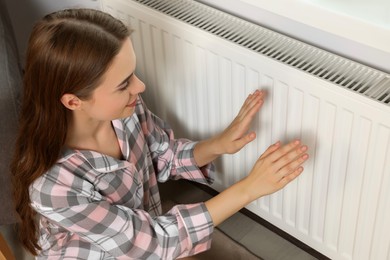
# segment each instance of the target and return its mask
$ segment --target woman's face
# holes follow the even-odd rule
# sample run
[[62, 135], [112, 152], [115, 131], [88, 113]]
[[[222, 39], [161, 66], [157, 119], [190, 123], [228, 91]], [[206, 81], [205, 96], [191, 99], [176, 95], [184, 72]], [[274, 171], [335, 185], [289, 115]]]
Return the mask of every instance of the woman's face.
[[138, 95], [145, 90], [145, 86], [143, 82], [137, 78], [134, 73], [136, 65], [136, 59], [132, 44], [128, 37], [124, 42], [119, 53], [115, 57], [107, 72], [104, 74], [102, 82], [94, 91], [90, 100], [83, 101], [83, 109], [88, 115], [92, 119], [104, 121], [127, 117], [133, 114], [135, 107]]

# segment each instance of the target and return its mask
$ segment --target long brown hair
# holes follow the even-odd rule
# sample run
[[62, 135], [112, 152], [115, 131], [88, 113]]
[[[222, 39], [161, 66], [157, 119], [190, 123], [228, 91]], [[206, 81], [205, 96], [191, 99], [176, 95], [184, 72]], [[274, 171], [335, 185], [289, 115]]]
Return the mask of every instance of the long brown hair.
[[88, 9], [71, 9], [57, 12], [47, 15], [35, 25], [31, 34], [28, 45], [25, 67], [23, 96], [18, 135], [14, 154], [11, 166], [15, 205], [21, 220], [18, 231], [20, 240], [27, 250], [36, 256], [40, 248], [38, 242], [38, 224], [35, 219], [36, 215], [30, 204], [29, 187], [35, 180], [46, 172], [56, 163], [64, 146], [66, 138], [70, 113], [62, 104], [60, 100], [65, 93], [72, 93], [82, 99], [88, 99], [101, 81], [103, 75], [120, 49], [124, 41], [130, 34], [130, 30], [121, 22], [110, 15], [100, 11]]

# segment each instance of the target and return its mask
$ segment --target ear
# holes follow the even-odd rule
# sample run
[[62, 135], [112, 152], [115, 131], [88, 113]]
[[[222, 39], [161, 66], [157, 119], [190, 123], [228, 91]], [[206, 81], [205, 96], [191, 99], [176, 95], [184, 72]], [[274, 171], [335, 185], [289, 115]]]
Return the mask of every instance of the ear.
[[82, 101], [81, 103], [81, 101], [76, 95], [72, 94], [64, 94], [60, 99], [62, 104], [67, 108], [71, 110], [76, 110], [80, 109]]

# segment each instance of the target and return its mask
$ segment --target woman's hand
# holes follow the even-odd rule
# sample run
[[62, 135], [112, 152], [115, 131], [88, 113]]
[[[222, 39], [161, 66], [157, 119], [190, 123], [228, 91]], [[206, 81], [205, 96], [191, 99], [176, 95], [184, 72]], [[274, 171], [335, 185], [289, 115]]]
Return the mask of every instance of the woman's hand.
[[247, 190], [251, 201], [263, 196], [273, 193], [281, 189], [301, 174], [303, 170], [302, 164], [308, 159], [307, 149], [308, 149], [306, 145], [302, 145], [299, 140], [296, 140], [282, 147], [279, 141], [268, 148], [259, 158], [253, 167], [250, 173], [246, 178], [242, 180], [246, 185], [246, 192]]
[[223, 154], [232, 154], [237, 152], [243, 148], [247, 144], [255, 139], [257, 135], [253, 131], [248, 133], [249, 128], [257, 112], [258, 112], [264, 101], [264, 92], [257, 90], [254, 93], [249, 95], [245, 101], [238, 114], [229, 126], [220, 134], [212, 138], [197, 143], [194, 150], [194, 156], [195, 160], [200, 167], [205, 165], [216, 159], [219, 156]]
[[220, 134], [215, 138], [216, 144], [220, 150], [220, 154], [232, 154], [237, 152], [243, 148], [247, 144], [252, 141], [257, 137], [254, 131], [248, 132], [250, 126], [255, 116], [264, 102], [264, 92], [257, 90], [254, 93], [249, 95], [242, 106], [238, 114], [229, 126]]
[[278, 142], [267, 149], [258, 159], [248, 176], [228, 188], [216, 196], [205, 202], [205, 204], [213, 220], [215, 226], [219, 224], [251, 202], [261, 197], [275, 192], [281, 189], [301, 174], [303, 170], [302, 164], [308, 159], [307, 146], [302, 144], [297, 140], [283, 146]]

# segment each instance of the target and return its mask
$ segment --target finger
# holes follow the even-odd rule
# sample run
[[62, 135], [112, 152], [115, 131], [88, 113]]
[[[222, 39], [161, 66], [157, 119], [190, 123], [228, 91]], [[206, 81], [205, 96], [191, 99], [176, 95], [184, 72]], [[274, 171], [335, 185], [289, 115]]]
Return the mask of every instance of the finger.
[[258, 158], [261, 159], [266, 158], [266, 157], [274, 152], [278, 149], [280, 148], [281, 143], [282, 142], [278, 141], [277, 142], [267, 148], [267, 150]]
[[235, 144], [236, 150], [241, 150], [244, 146], [252, 141], [256, 138], [256, 133], [254, 132], [252, 132], [246, 135], [242, 138], [239, 139], [235, 141]]
[[241, 122], [245, 124], [250, 124], [255, 116], [259, 111], [264, 102], [261, 98], [260, 100], [256, 101], [256, 103], [253, 103], [251, 107], [249, 107], [244, 111], [240, 117]]
[[256, 90], [253, 94], [249, 95], [239, 112], [238, 117], [242, 118], [243, 117], [244, 117], [250, 112], [257, 109], [257, 111], [260, 107], [259, 105], [263, 103], [264, 95], [264, 93], [260, 91]]
[[274, 161], [274, 165], [275, 169], [279, 169], [280, 171], [283, 167], [287, 166], [301, 156], [307, 151], [307, 146], [303, 145], [302, 146], [298, 146], [298, 147], [291, 150], [287, 153], [278, 159], [279, 160]]
[[302, 166], [298, 168], [294, 170], [294, 171], [287, 175], [282, 178], [279, 183], [283, 186], [282, 187], [286, 186], [289, 183], [295, 179], [303, 172], [304, 168]]
[[274, 162], [278, 160], [284, 156], [291, 151], [299, 147], [300, 143], [300, 140], [295, 140], [285, 145], [275, 153], [272, 154], [270, 158], [272, 162]]
[[306, 154], [301, 155], [296, 158], [291, 162], [290, 163], [285, 165], [279, 170], [277, 174], [282, 178], [288, 175], [292, 172], [293, 172], [298, 168], [309, 158], [308, 154], [304, 153]]
[[240, 116], [246, 112], [248, 108], [249, 107], [253, 106], [256, 102], [263, 94], [258, 90], [256, 90], [256, 91], [248, 95], [248, 96], [241, 107], [240, 112], [239, 110], [238, 116]]
[[256, 101], [257, 103], [252, 104], [252, 107], [247, 107], [244, 112], [242, 112], [240, 116], [236, 117], [235, 122], [235, 124], [238, 124], [239, 126], [240, 131], [241, 129], [242, 134], [248, 131], [249, 128], [253, 120], [263, 104], [263, 100], [258, 100], [260, 101]]

